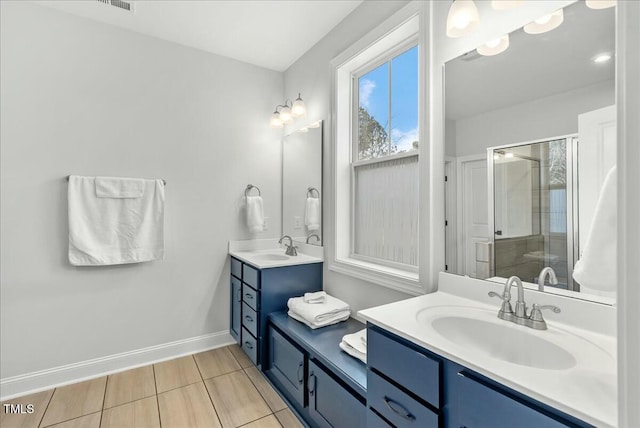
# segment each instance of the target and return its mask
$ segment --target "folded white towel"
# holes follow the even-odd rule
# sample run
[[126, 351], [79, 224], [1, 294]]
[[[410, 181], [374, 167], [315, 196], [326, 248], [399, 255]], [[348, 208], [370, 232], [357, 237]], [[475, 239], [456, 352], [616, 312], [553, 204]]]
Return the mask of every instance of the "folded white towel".
[[304, 294], [303, 298], [304, 302], [311, 304], [315, 304], [324, 303], [326, 299], [327, 294], [323, 291], [318, 291], [320, 292], [306, 293]]
[[616, 272], [617, 262], [617, 254], [616, 250], [617, 242], [617, 170], [615, 165], [606, 176], [599, 196], [591, 226], [581, 255], [574, 268], [573, 277], [580, 285], [581, 293], [595, 294], [610, 297], [615, 297], [617, 285], [617, 276]]
[[130, 178], [100, 177], [95, 177], [95, 182], [96, 196], [99, 198], [138, 198], [142, 197], [144, 190], [144, 180], [140, 179]]
[[312, 324], [322, 323], [324, 321], [332, 318], [336, 315], [341, 315], [345, 313], [350, 314], [350, 308], [348, 304], [334, 297], [327, 294], [324, 303], [312, 304], [304, 302], [304, 298], [300, 297], [290, 298], [287, 304], [289, 309]]
[[339, 342], [339, 347], [346, 353], [356, 358], [361, 361], [365, 364], [367, 363], [367, 358], [366, 353], [363, 353], [356, 349], [352, 347], [347, 343], [343, 341]]
[[[68, 254], [70, 264], [79, 266], [108, 265], [143, 262], [164, 258], [164, 185], [162, 180], [141, 180], [143, 187], [143, 194], [138, 198], [108, 197], [97, 197], [98, 186], [94, 177], [70, 176], [68, 186], [69, 249]], [[123, 189], [123, 193], [128, 191], [128, 184], [113, 184], [111, 190]], [[109, 178], [105, 183], [114, 182], [119, 179]], [[101, 187], [106, 193], [110, 191], [105, 187]], [[136, 189], [137, 184], [129, 188]]]
[[321, 322], [310, 322], [306, 319], [300, 315], [290, 310], [288, 312], [288, 316], [306, 325], [312, 329], [315, 329], [335, 324], [347, 320], [350, 316], [350, 311], [344, 311], [331, 316], [325, 319]]
[[321, 207], [319, 198], [311, 197], [306, 198], [305, 211], [305, 224], [308, 231], [312, 231], [319, 230], [320, 226], [321, 218]]
[[246, 196], [246, 203], [247, 225], [251, 233], [255, 233], [262, 232], [264, 228], [264, 216], [263, 201], [261, 196]]
[[362, 344], [366, 347], [367, 343], [367, 336], [365, 331], [365, 335], [364, 333], [360, 338]]
[[365, 345], [362, 340], [366, 335], [366, 328], [361, 330], [354, 333], [345, 335], [342, 339], [342, 342], [349, 345], [352, 348], [356, 350], [360, 353], [366, 355], [367, 351], [366, 343]]

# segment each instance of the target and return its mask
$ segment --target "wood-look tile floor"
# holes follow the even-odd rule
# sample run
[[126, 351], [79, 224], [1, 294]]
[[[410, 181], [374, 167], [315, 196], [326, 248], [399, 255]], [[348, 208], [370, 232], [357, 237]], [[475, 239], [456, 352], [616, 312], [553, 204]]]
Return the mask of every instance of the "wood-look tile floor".
[[6, 404], [21, 405], [25, 410], [28, 404], [33, 405], [33, 413], [7, 413], [4, 404], [0, 408], [0, 428], [163, 428], [301, 428], [302, 425], [262, 374], [251, 362], [237, 344], [200, 353], [30, 395], [7, 401]]

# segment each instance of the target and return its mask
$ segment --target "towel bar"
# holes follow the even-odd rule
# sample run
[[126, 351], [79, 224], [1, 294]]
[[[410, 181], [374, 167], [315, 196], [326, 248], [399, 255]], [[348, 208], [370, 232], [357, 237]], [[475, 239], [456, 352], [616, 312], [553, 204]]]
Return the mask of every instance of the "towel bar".
[[248, 184], [246, 188], [244, 194], [246, 198], [251, 190], [251, 189], [255, 188], [258, 192], [258, 196], [261, 196], [261, 192], [259, 188], [258, 187], [251, 184]]
[[[66, 176], [66, 180], [68, 183], [70, 176], [70, 175]], [[166, 186], [167, 182], [166, 184], [166, 180], [162, 179], [163, 184]]]
[[311, 197], [315, 196], [313, 194], [314, 190], [315, 191], [317, 195], [318, 198], [320, 198], [320, 194], [318, 190], [317, 189], [313, 187], [309, 187], [307, 191], [307, 196], [308, 198], [311, 194]]

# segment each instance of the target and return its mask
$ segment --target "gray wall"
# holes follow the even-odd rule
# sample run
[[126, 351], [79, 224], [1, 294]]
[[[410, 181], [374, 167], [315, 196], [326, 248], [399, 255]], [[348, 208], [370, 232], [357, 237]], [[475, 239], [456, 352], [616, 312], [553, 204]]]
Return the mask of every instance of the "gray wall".
[[[282, 102], [283, 74], [181, 46], [28, 3], [3, 1], [1, 17], [1, 296], [1, 369], [3, 378], [217, 332], [228, 332], [228, 264], [226, 255], [228, 239], [250, 238], [243, 224], [242, 192], [248, 182], [261, 187], [270, 228], [258, 237], [278, 237], [281, 223], [281, 131], [269, 129], [268, 120], [274, 105]], [[67, 262], [67, 187], [64, 177], [69, 174], [166, 178], [165, 261], [97, 268], [74, 268]]]

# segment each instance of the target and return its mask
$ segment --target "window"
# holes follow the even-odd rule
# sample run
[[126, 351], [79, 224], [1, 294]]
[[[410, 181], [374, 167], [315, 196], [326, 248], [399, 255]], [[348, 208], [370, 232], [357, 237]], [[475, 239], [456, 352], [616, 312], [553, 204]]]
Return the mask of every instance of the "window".
[[413, 294], [419, 294], [423, 291], [418, 282], [419, 168], [419, 64], [420, 60], [418, 40], [419, 3], [413, 2], [332, 61], [334, 69], [335, 112], [333, 150], [333, 241], [328, 249], [328, 269]]
[[415, 271], [418, 263], [417, 251], [418, 217], [418, 47], [415, 45], [392, 54], [380, 65], [354, 76], [354, 96], [357, 113], [353, 115], [353, 178], [354, 187], [353, 204], [353, 257]]

